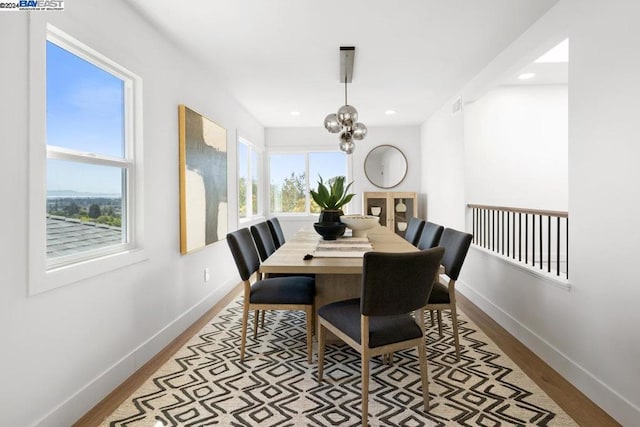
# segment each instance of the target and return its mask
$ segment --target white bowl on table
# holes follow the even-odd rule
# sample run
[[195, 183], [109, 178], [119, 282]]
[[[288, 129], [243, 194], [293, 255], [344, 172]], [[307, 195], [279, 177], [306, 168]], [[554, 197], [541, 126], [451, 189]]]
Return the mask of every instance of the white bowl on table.
[[371, 215], [359, 215], [344, 215], [340, 216], [340, 221], [352, 230], [352, 237], [366, 237], [368, 230], [374, 227], [379, 226], [379, 217]]

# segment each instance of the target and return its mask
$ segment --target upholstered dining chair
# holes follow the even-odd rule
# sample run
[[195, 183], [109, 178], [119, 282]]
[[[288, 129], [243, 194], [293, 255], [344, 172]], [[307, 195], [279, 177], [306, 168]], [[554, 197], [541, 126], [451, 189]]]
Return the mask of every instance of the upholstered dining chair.
[[416, 246], [420, 238], [425, 222], [425, 221], [419, 218], [412, 217], [409, 221], [405, 234], [405, 239], [410, 243], [415, 246]]
[[438, 246], [441, 236], [445, 228], [441, 225], [427, 221], [424, 226], [419, 240], [416, 246], [421, 250], [432, 248]]
[[439, 276], [428, 299], [427, 310], [437, 310], [438, 327], [439, 335], [442, 336], [442, 318], [441, 314], [442, 310], [451, 310], [452, 325], [457, 361], [460, 361], [460, 350], [456, 304], [455, 291], [455, 284], [461, 270], [473, 237], [471, 234], [455, 230], [447, 227], [442, 234], [439, 244], [445, 251], [442, 261], [445, 271], [445, 275]]
[[280, 223], [278, 218], [274, 217], [267, 220], [268, 225], [272, 235], [275, 245], [276, 249], [283, 245], [285, 242], [285, 237]]
[[[424, 307], [433, 286], [444, 252], [444, 248], [434, 248], [429, 250], [412, 252], [396, 253], [369, 252], [364, 255], [360, 298], [330, 303], [318, 309], [319, 334], [318, 351], [318, 381], [322, 381], [324, 364], [326, 332], [330, 331], [361, 354], [362, 378], [362, 425], [366, 427], [368, 415], [369, 359], [374, 356], [387, 354], [408, 348], [417, 347], [419, 356], [424, 409], [429, 410], [428, 377], [426, 351], [424, 335]], [[415, 310], [416, 316], [411, 315]]]
[[251, 234], [253, 237], [261, 261], [264, 262], [277, 249], [272, 236], [271, 231], [266, 221], [251, 226], [250, 229]]
[[[261, 260], [263, 262], [272, 254], [277, 250], [276, 246], [272, 236], [272, 234], [267, 222], [261, 222], [250, 227], [250, 231], [252, 235], [255, 245]], [[311, 274], [304, 274], [274, 273], [269, 273], [271, 274], [261, 276], [264, 278], [284, 277], [293, 276], [307, 276], [315, 279], [315, 275]], [[258, 323], [258, 318], [260, 318], [260, 327], [264, 327], [265, 310], [257, 310], [255, 314], [256, 318], [256, 326]], [[254, 329], [254, 339], [257, 335], [257, 326]]]
[[[260, 265], [260, 261], [249, 230], [244, 228], [227, 234], [227, 242], [229, 246], [244, 286], [244, 294], [240, 358], [243, 362], [245, 352], [248, 318], [250, 310], [304, 310], [306, 315], [306, 329], [307, 361], [311, 364], [312, 354], [312, 342], [315, 288], [314, 278], [294, 276], [262, 279], [251, 282]], [[254, 332], [257, 327], [257, 315], [254, 327]]]

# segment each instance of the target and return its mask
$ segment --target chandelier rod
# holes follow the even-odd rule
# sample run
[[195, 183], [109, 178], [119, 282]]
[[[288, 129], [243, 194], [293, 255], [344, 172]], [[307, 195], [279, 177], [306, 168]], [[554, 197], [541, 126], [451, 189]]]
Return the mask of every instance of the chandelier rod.
[[347, 74], [345, 70], [345, 105], [348, 105], [347, 96]]

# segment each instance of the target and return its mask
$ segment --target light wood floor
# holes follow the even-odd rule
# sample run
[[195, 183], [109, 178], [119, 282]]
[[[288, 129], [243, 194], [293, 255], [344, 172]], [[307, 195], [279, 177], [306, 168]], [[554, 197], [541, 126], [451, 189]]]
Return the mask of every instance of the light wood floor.
[[[621, 426], [616, 421], [518, 341], [464, 296], [457, 294], [458, 307], [509, 357], [544, 391], [569, 415], [581, 426]], [[109, 415], [130, 395], [136, 390], [180, 348], [241, 292], [242, 288], [241, 283], [231, 292], [177, 338], [75, 423], [74, 427], [97, 426]]]
[[615, 420], [561, 376], [541, 359], [533, 353], [469, 300], [460, 294], [456, 292], [457, 305], [501, 350], [522, 369], [524, 373], [528, 376], [571, 417], [581, 426], [597, 426], [601, 427], [620, 426]]

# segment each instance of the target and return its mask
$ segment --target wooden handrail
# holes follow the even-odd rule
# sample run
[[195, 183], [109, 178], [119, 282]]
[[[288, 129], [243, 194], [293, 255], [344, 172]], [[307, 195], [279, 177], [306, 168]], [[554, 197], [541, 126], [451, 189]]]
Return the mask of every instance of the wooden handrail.
[[491, 210], [511, 212], [518, 213], [523, 213], [537, 215], [543, 215], [547, 216], [564, 218], [568, 218], [568, 212], [562, 211], [556, 211], [533, 209], [518, 208], [484, 205], [473, 204], [469, 204], [466, 206], [470, 208], [483, 209], [487, 209]]

